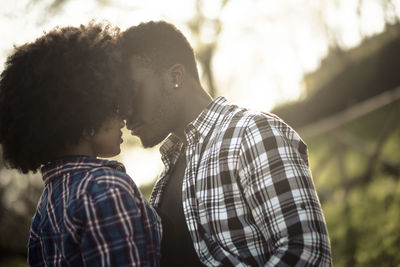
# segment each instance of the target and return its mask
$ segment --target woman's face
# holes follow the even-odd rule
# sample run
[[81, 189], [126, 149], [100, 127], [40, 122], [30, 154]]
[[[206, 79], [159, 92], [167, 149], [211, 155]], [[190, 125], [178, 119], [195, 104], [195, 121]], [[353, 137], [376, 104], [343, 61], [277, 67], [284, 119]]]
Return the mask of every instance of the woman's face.
[[102, 125], [99, 129], [94, 135], [91, 140], [91, 144], [95, 155], [101, 157], [112, 157], [117, 155], [121, 152], [120, 146], [123, 141], [122, 136], [122, 132], [121, 130], [125, 125], [124, 121], [120, 117], [119, 115], [112, 115], [105, 120]]

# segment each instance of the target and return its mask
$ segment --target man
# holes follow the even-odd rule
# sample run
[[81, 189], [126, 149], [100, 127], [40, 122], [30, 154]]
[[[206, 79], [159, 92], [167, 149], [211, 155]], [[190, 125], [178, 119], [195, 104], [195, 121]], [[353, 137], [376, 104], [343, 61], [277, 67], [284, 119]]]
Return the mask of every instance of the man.
[[308, 165], [307, 148], [296, 132], [277, 117], [271, 114], [256, 112], [229, 104], [222, 96], [214, 100], [201, 88], [193, 51], [186, 39], [174, 26], [165, 22], [148, 22], [128, 29], [122, 34], [121, 45], [129, 76], [136, 91], [135, 115], [127, 119], [128, 128], [141, 139], [143, 146], [151, 147], [161, 142], [170, 134], [160, 149], [165, 167], [154, 188], [150, 202], [161, 214], [164, 233], [161, 252], [161, 264], [165, 266], [271, 266], [275, 265], [286, 266], [331, 266], [330, 246], [324, 219]]

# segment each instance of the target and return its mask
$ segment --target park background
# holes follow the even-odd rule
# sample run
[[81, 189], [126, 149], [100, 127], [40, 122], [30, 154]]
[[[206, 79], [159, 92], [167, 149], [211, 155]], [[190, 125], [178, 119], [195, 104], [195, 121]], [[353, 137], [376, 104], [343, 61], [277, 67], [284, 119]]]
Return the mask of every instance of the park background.
[[[105, 20], [124, 29], [144, 21], [165, 20], [174, 24], [185, 34], [195, 50], [203, 86], [215, 97], [222, 95], [235, 104], [279, 115], [299, 133], [308, 145], [313, 178], [321, 201], [330, 236], [334, 266], [400, 266], [400, 53], [400, 0], [394, 0], [215, 0], [147, 0], [34, 0], [16, 1], [0, 0], [0, 72], [7, 58], [13, 51], [13, 46], [28, 43], [56, 26], [87, 24], [92, 19], [99, 21]], [[43, 187], [39, 173], [24, 175], [5, 168], [0, 158], [0, 266], [26, 266], [26, 246], [31, 220]], [[143, 193], [148, 197], [155, 179], [162, 168], [157, 147], [144, 150], [137, 139], [124, 130], [123, 152], [116, 159], [126, 164], [128, 173], [140, 187]]]

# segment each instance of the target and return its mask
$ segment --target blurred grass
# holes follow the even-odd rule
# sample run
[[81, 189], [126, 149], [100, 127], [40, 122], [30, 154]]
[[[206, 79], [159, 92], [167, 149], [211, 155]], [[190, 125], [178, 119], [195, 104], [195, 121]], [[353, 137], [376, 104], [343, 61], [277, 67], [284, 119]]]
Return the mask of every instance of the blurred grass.
[[19, 257], [13, 257], [15, 258], [10, 258], [0, 261], [0, 267], [24, 267], [28, 266], [27, 261], [25, 258]]

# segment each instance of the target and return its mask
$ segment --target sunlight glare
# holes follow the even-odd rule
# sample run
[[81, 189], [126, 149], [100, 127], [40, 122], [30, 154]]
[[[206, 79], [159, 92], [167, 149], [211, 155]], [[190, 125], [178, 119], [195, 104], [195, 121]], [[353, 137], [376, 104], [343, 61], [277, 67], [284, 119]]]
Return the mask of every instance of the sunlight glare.
[[[229, 1], [220, 13], [222, 0], [203, 0], [201, 8], [202, 14], [207, 21], [203, 26], [200, 39], [203, 44], [214, 42], [216, 37], [213, 19], [220, 20], [222, 26], [212, 64], [218, 94], [222, 95], [235, 104], [263, 111], [269, 111], [277, 104], [297, 99], [304, 90], [303, 75], [316, 69], [327, 52], [329, 43], [335, 38], [342, 47], [349, 48], [359, 44], [363, 35], [370, 35], [384, 30], [382, 3], [378, 0], [364, 0], [361, 12], [361, 24], [356, 15], [357, 1], [341, 0], [333, 1], [329, 0], [313, 1], [302, 0], [292, 1]], [[55, 0], [29, 1], [12, 1], [0, 0], [2, 3], [0, 33], [3, 38], [0, 44], [0, 62], [2, 67], [14, 44], [20, 45], [34, 39], [58, 25], [60, 26], [85, 24], [92, 19], [99, 21], [106, 20], [124, 30], [129, 27], [150, 20], [166, 20], [176, 25], [188, 39], [195, 50], [199, 49], [197, 39], [190, 30], [188, 22], [195, 23], [196, 7], [196, 0], [183, 1], [175, 0], [167, 1], [151, 0], [147, 1], [109, 0], [106, 5], [97, 0], [67, 0], [55, 14], [49, 12], [48, 7]], [[160, 156], [157, 149], [146, 150], [135, 146], [124, 150], [120, 158], [138, 185], [150, 182], [159, 173], [161, 166]], [[391, 1], [396, 8], [393, 12], [400, 16], [400, 0]], [[327, 27], [332, 31], [327, 34]]]

